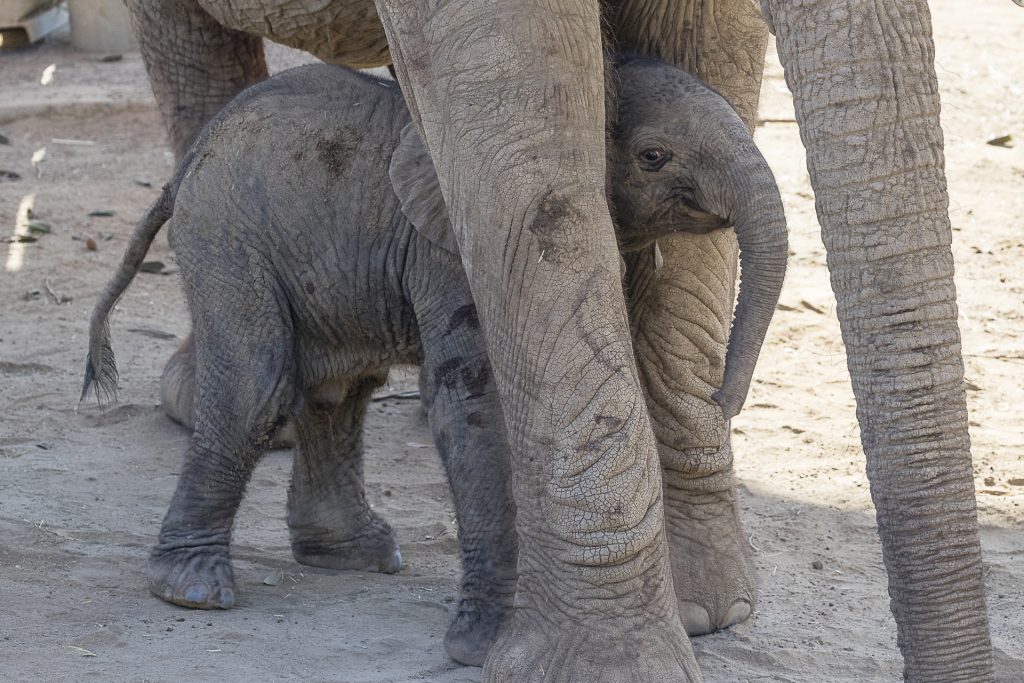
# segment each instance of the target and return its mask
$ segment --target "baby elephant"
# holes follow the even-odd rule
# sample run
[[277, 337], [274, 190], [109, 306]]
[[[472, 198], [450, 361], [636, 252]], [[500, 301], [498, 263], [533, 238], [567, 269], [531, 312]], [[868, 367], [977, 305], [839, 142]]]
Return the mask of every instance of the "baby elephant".
[[[92, 384], [98, 395], [116, 390], [116, 372], [106, 323], [110, 310], [135, 275], [158, 229], [169, 222], [193, 322], [193, 335], [167, 364], [178, 393], [166, 398], [194, 428], [177, 488], [148, 565], [152, 592], [171, 603], [200, 608], [228, 608], [235, 602], [229, 548], [233, 520], [248, 478], [272, 435], [285, 421], [294, 420], [298, 443], [287, 502], [293, 554], [300, 563], [329, 568], [398, 571], [402, 560], [390, 528], [366, 503], [362, 473], [362, 419], [371, 394], [394, 364], [420, 364], [420, 387], [438, 449], [447, 469], [458, 518], [464, 572], [458, 611], [444, 642], [456, 661], [480, 665], [508, 614], [515, 585], [516, 543], [508, 441], [472, 299], [428, 154], [413, 127], [396, 85], [337, 67], [316, 64], [282, 73], [243, 92], [205, 128], [158, 199], [137, 224], [119, 271], [103, 293], [93, 315], [83, 397]], [[730, 343], [721, 403], [726, 414], [739, 409], [781, 282], [786, 253], [785, 225], [775, 183], [738, 117], [718, 95], [676, 68], [649, 60], [624, 60], [616, 65], [619, 113], [609, 134], [610, 196], [623, 249], [647, 247], [662, 234], [737, 226], [745, 275]]]

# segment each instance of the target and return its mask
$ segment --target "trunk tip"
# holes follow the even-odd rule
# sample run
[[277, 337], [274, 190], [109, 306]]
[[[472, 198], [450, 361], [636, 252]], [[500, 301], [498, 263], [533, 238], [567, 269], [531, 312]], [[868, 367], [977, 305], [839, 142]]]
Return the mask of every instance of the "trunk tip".
[[718, 403], [722, 410], [725, 421], [729, 421], [740, 412], [745, 401], [745, 397], [738, 397], [731, 393], [720, 389], [712, 394], [712, 398]]

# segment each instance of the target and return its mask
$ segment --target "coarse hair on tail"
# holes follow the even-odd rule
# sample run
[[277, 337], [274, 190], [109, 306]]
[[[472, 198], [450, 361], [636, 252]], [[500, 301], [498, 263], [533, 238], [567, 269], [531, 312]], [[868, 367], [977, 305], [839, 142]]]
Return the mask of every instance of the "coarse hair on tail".
[[88, 353], [80, 402], [84, 400], [91, 386], [100, 406], [116, 400], [118, 374], [114, 356], [110, 342], [109, 315], [114, 306], [137, 274], [152, 243], [162, 226], [169, 220], [172, 214], [178, 183], [176, 179], [164, 186], [158, 199], [137, 222], [121, 262], [115, 274], [105, 287], [95, 306], [90, 320]]

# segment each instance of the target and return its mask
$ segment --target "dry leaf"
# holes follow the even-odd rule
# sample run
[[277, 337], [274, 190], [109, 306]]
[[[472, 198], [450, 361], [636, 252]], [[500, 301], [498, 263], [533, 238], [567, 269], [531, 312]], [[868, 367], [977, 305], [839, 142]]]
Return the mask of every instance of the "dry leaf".
[[161, 273], [164, 269], [165, 264], [161, 261], [157, 260], [146, 261], [141, 264], [140, 268], [140, 272], [157, 274]]
[[801, 300], [800, 304], [806, 308], [806, 309], [810, 310], [819, 314], [823, 314], [826, 312], [818, 307], [805, 300]]
[[166, 340], [172, 340], [177, 338], [177, 335], [154, 328], [144, 327], [139, 327], [135, 328], [130, 328], [126, 331], [157, 339]]

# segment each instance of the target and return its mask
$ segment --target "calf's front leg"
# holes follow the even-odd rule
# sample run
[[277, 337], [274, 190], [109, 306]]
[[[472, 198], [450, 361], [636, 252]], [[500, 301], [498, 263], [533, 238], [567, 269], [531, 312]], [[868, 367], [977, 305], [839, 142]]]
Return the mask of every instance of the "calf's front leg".
[[421, 392], [436, 444], [448, 475], [456, 511], [463, 572], [458, 611], [445, 637], [445, 646], [450, 658], [467, 665], [482, 666], [487, 654], [511, 614], [516, 581], [517, 542], [511, 478], [510, 451], [504, 421], [474, 305], [468, 295], [468, 284], [463, 279], [460, 288], [466, 297], [451, 297], [448, 291], [419, 303], [417, 310], [425, 355], [420, 378]]

